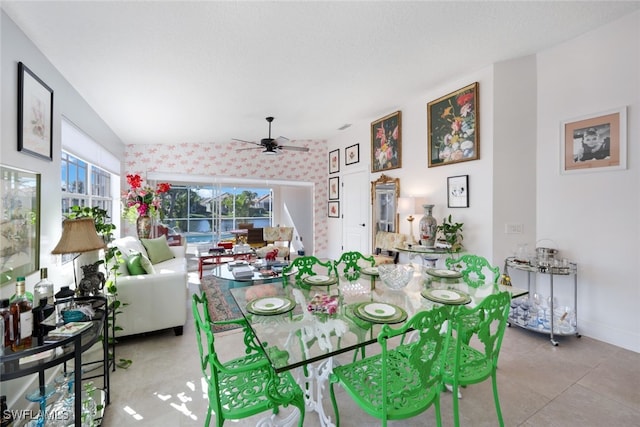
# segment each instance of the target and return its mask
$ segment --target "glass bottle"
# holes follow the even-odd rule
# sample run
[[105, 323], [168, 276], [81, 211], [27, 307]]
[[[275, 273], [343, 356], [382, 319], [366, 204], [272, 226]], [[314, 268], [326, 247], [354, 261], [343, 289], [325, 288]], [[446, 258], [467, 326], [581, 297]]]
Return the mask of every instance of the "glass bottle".
[[424, 211], [424, 215], [421, 219], [419, 224], [420, 236], [420, 245], [428, 247], [434, 247], [435, 243], [437, 227], [437, 221], [432, 215], [433, 204], [423, 204]]
[[9, 299], [2, 299], [0, 302], [0, 332], [1, 330], [0, 339], [0, 355], [4, 354], [5, 348], [11, 348], [10, 331], [11, 326], [10, 324]]
[[14, 339], [11, 346], [13, 351], [20, 351], [31, 347], [33, 326], [32, 302], [28, 298], [25, 292], [25, 277], [18, 277], [16, 284], [16, 293], [14, 301], [10, 303], [10, 314], [12, 317], [12, 324], [14, 335]]
[[54, 306], [54, 286], [52, 282], [48, 279], [48, 269], [44, 267], [40, 269], [40, 281], [35, 285], [34, 290], [34, 297], [33, 302], [37, 304], [41, 298], [47, 298], [47, 305]]

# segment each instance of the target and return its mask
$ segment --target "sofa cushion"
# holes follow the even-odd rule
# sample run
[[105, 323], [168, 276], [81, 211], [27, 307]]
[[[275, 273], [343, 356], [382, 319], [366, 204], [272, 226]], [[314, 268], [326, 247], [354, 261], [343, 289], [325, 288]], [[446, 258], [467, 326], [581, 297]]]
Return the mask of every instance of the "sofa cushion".
[[175, 257], [168, 244], [165, 236], [164, 235], [154, 239], [141, 239], [142, 244], [146, 250], [146, 252], [152, 264], [156, 264], [173, 258]]
[[140, 241], [134, 237], [128, 236], [120, 239], [116, 239], [114, 243], [118, 248], [124, 257], [128, 257], [131, 253], [138, 253], [145, 254], [146, 250]]
[[126, 262], [127, 268], [130, 275], [136, 275], [147, 274], [146, 270], [143, 267], [141, 261], [142, 255], [139, 253], [132, 253], [127, 257]]

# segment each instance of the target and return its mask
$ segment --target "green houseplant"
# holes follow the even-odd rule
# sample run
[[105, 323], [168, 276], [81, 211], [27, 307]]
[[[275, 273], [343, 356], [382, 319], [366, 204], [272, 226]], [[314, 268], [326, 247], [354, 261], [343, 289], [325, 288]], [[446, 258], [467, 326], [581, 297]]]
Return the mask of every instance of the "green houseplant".
[[[125, 305], [118, 299], [117, 284], [118, 268], [124, 261], [122, 254], [116, 246], [108, 246], [105, 250], [105, 259], [98, 262], [104, 264], [107, 278], [105, 284], [105, 288], [110, 297], [109, 297], [112, 308], [111, 314], [107, 320], [107, 327], [113, 326], [114, 332], [123, 329], [115, 324], [117, 316]], [[77, 205], [70, 207], [70, 212], [65, 216], [69, 219], [73, 219], [89, 217], [94, 219], [95, 227], [97, 233], [107, 245], [113, 240], [113, 232], [117, 227], [108, 221], [109, 217], [107, 211], [98, 207], [82, 207]], [[117, 363], [118, 367], [125, 368], [129, 367], [132, 361], [128, 359], [120, 359]], [[109, 337], [110, 345], [115, 345], [115, 337]]]
[[457, 222], [453, 222], [451, 214], [443, 219], [442, 223], [437, 226], [437, 231], [439, 235], [439, 241], [444, 241], [446, 244], [450, 259], [453, 258], [453, 254], [458, 253], [462, 250], [463, 230], [464, 223]]

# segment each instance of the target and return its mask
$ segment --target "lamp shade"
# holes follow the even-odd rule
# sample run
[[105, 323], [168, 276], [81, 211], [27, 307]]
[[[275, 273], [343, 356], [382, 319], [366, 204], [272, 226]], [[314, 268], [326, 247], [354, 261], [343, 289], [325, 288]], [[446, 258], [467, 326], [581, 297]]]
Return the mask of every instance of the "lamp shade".
[[57, 254], [82, 253], [107, 248], [103, 240], [97, 233], [95, 226], [94, 219], [90, 217], [85, 218], [71, 219], [64, 219], [62, 235], [56, 246], [51, 253]]
[[413, 215], [415, 212], [415, 205], [414, 198], [412, 197], [401, 197], [399, 198], [398, 199], [398, 210], [397, 208], [398, 213], [402, 214]]

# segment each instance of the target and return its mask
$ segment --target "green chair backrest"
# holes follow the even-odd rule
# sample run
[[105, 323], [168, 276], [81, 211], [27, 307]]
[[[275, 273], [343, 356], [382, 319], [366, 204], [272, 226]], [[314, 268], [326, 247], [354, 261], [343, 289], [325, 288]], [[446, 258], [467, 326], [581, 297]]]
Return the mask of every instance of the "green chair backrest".
[[332, 260], [325, 261], [321, 261], [317, 258], [313, 256], [301, 256], [296, 258], [287, 266], [283, 268], [283, 271], [285, 278], [291, 277], [288, 275], [294, 268], [298, 270], [292, 278], [298, 281], [309, 276], [313, 276], [319, 274], [330, 276], [334, 274], [334, 265]]
[[362, 253], [355, 251], [344, 252], [338, 260], [334, 261], [334, 271], [339, 275], [343, 275], [347, 280], [352, 281], [357, 280], [360, 276], [360, 271], [363, 266], [375, 266], [375, 259], [371, 256], [364, 256]]
[[475, 288], [477, 288], [487, 283], [497, 284], [500, 274], [500, 268], [496, 266], [492, 266], [485, 258], [477, 255], [465, 254], [456, 259], [457, 258], [447, 258], [445, 262], [448, 269], [456, 269], [461, 272], [463, 279], [468, 286]]

